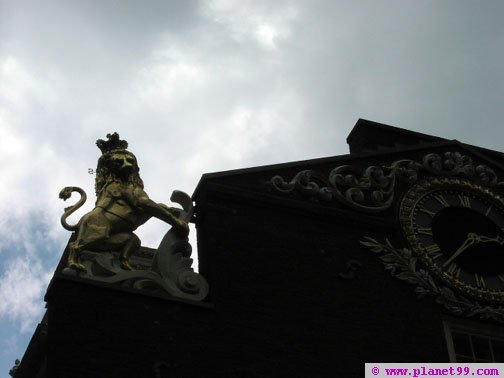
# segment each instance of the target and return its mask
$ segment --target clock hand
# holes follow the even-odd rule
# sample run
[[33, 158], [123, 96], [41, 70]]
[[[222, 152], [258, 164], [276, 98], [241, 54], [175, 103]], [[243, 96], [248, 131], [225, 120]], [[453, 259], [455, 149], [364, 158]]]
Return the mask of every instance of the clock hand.
[[466, 240], [464, 242], [457, 250], [442, 266], [443, 268], [447, 266], [457, 257], [464, 251], [469, 247], [475, 243], [480, 241], [480, 236], [474, 233], [468, 233], [467, 236]]
[[442, 266], [443, 268], [447, 266], [457, 257], [470, 246], [476, 243], [485, 242], [496, 242], [503, 246], [504, 240], [501, 236], [497, 236], [493, 238], [485, 236], [478, 235], [474, 233], [468, 233], [467, 237], [463, 244], [459, 248]]
[[504, 238], [500, 237], [502, 236], [497, 236], [493, 238], [492, 238], [485, 236], [479, 236], [479, 241], [482, 242], [496, 242], [501, 245], [503, 245], [504, 243]]

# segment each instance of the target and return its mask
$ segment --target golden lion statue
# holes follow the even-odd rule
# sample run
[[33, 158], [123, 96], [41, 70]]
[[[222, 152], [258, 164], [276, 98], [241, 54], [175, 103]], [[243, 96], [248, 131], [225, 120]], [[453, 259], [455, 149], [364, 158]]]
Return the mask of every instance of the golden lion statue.
[[80, 271], [86, 271], [85, 266], [80, 262], [79, 253], [84, 250], [97, 251], [119, 251], [120, 266], [127, 270], [134, 270], [129, 261], [129, 257], [132, 252], [140, 247], [140, 239], [132, 232], [152, 217], [160, 219], [170, 224], [183, 236], [187, 236], [189, 230], [187, 222], [177, 218], [177, 211], [164, 204], [156, 203], [150, 199], [143, 189], [143, 183], [139, 175], [139, 169], [136, 158], [132, 153], [126, 150], [128, 145], [126, 141], [120, 140], [118, 133], [107, 134], [108, 141], [98, 140], [97, 144], [102, 152], [96, 172], [95, 190], [97, 199], [95, 208], [81, 218], [77, 224], [69, 225], [65, 219], [83, 205], [86, 200], [86, 193], [78, 187], [65, 187], [58, 195], [64, 200], [68, 199], [74, 191], [80, 193], [81, 199], [74, 205], [67, 208], [61, 218], [61, 222], [64, 228], [70, 231], [76, 231], [76, 239], [69, 244], [68, 267]]

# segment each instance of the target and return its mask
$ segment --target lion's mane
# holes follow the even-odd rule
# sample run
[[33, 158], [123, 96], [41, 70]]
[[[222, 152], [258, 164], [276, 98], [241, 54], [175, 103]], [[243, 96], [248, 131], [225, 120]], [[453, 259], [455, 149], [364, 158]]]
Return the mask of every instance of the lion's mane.
[[139, 174], [139, 167], [136, 158], [134, 154], [130, 152], [125, 150], [121, 150], [121, 153], [125, 153], [131, 156], [135, 159], [134, 170], [128, 177], [126, 182], [117, 176], [116, 172], [110, 169], [109, 161], [116, 151], [111, 151], [104, 154], [99, 158], [96, 173], [95, 186], [95, 190], [97, 202], [103, 189], [109, 184], [113, 182], [130, 183], [137, 187], [144, 188], [143, 182]]

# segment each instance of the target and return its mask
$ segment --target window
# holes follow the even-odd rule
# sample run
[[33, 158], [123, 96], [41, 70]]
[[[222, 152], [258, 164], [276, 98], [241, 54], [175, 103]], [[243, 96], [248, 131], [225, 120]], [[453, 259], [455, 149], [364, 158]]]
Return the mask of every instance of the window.
[[466, 363], [477, 362], [483, 363], [488, 362], [504, 362], [504, 329], [497, 326], [468, 322], [453, 321], [444, 321], [444, 326], [450, 359], [450, 362]]

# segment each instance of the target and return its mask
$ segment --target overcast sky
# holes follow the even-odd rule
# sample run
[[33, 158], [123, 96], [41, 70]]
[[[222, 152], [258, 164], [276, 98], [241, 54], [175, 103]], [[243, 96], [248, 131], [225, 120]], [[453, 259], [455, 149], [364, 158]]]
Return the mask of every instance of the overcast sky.
[[[202, 173], [344, 154], [348, 152], [345, 139], [358, 117], [503, 151], [504, 85], [504, 1], [435, 0], [305, 1], [258, 0], [172, 1], [70, 1], [0, 0], [0, 337], [0, 376], [6, 376], [15, 359], [21, 357], [45, 307], [42, 297], [70, 234], [58, 224], [65, 204], [57, 196], [63, 186], [82, 186], [89, 195], [88, 211], [94, 202], [94, 176], [87, 173], [100, 155], [94, 141], [116, 130], [137, 156], [148, 194], [157, 202], [168, 202], [173, 188], [192, 193]], [[156, 247], [167, 227], [154, 220], [138, 232], [145, 246]]]

